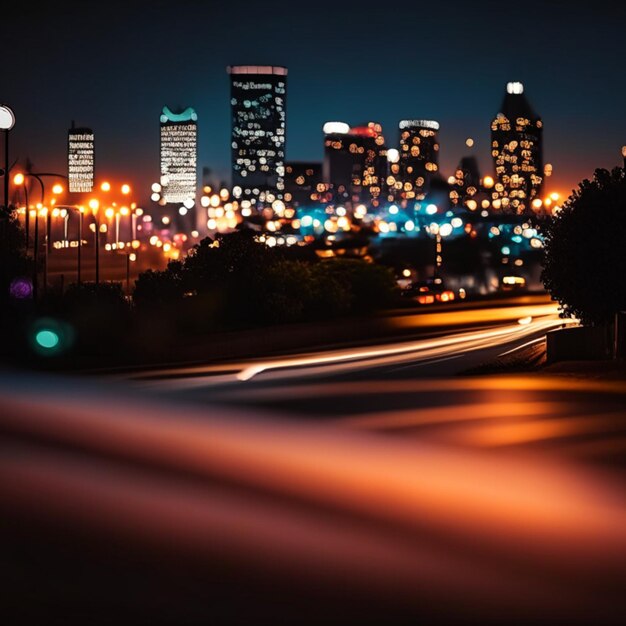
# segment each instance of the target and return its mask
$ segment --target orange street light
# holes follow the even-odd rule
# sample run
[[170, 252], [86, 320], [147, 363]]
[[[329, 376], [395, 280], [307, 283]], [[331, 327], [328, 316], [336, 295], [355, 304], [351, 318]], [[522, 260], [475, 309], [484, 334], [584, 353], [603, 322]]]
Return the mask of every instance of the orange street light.
[[123, 184], [121, 188], [121, 190], [122, 194], [126, 195], [130, 194], [131, 190], [131, 189], [130, 185], [126, 184]]
[[103, 192], [107, 192], [110, 191], [111, 187], [110, 183], [106, 181], [104, 181], [101, 185], [100, 187]]

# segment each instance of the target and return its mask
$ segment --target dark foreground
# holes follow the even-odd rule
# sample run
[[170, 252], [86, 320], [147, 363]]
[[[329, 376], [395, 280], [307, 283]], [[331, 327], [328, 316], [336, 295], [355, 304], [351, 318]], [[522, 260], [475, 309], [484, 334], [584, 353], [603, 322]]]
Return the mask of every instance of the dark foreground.
[[626, 608], [622, 585], [626, 571], [626, 508], [624, 484], [626, 453], [626, 390], [622, 381], [585, 381], [533, 376], [436, 379], [339, 380], [332, 382], [283, 381], [280, 394], [257, 381], [230, 388], [210, 401], [183, 403], [162, 395], [157, 399], [121, 384], [6, 373], [0, 381], [2, 439], [0, 501], [3, 536], [2, 624], [140, 624], [363, 623], [619, 624]]

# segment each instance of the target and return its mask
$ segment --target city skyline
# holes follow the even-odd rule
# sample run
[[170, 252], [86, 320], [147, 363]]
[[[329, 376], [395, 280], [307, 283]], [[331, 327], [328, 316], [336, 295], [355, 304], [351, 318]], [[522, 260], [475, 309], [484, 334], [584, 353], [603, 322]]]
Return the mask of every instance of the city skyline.
[[[12, 154], [23, 161], [28, 157], [41, 168], [62, 170], [67, 128], [71, 120], [93, 129], [98, 141], [97, 172], [113, 177], [132, 177], [145, 197], [158, 177], [159, 131], [155, 118], [164, 105], [192, 106], [198, 113], [198, 175], [208, 166], [218, 178], [230, 183], [230, 132], [228, 64], [268, 62], [288, 67], [290, 80], [286, 161], [321, 161], [323, 157], [323, 123], [335, 119], [355, 125], [372, 120], [381, 124], [389, 146], [398, 145], [398, 122], [402, 119], [436, 119], [440, 124], [440, 166], [443, 176], [452, 175], [462, 157], [476, 156], [482, 173], [490, 172], [490, 123], [498, 109], [506, 82], [520, 80], [545, 123], [544, 161], [555, 166], [550, 186], [566, 194], [599, 166], [610, 167], [619, 162], [619, 153], [626, 131], [623, 115], [624, 85], [606, 80], [614, 72], [610, 61], [619, 27], [612, 19], [624, 9], [589, 14], [577, 3], [552, 2], [533, 5], [543, 18], [535, 25], [533, 49], [488, 50], [483, 39], [500, 21], [506, 23], [509, 10], [487, 1], [475, 6], [461, 29], [454, 17], [461, 4], [449, 1], [443, 9], [429, 9], [426, 19], [409, 6], [401, 9], [417, 23], [439, 24], [439, 28], [416, 30], [420, 43], [433, 44], [433, 61], [426, 71], [417, 64], [404, 31], [389, 29], [393, 21], [387, 13], [379, 14], [380, 35], [368, 69], [362, 69], [352, 44], [371, 29], [363, 15], [373, 4], [344, 3], [331, 14], [324, 2], [309, 16], [287, 12], [283, 3], [270, 3], [264, 13], [254, 6], [245, 7], [246, 19], [237, 19], [232, 8], [208, 8], [200, 3], [183, 3], [185, 19], [165, 24], [169, 9], [165, 3], [132, 7], [117, 13], [114, 5], [81, 11], [79, 4], [66, 2], [28, 19], [17, 11], [9, 16], [9, 42], [19, 47], [18, 70], [8, 77], [3, 99], [16, 111], [17, 123], [12, 135]], [[597, 28], [581, 51], [575, 36], [591, 19]], [[84, 51], [72, 54], [66, 35], [76, 38], [76, 32], [86, 37]], [[558, 49], [547, 35], [558, 26], [572, 32], [570, 40], [560, 36]], [[260, 53], [250, 35], [256, 30], [269, 33]], [[454, 57], [462, 59], [467, 72], [445, 69]], [[187, 49], [163, 46], [163, 39], [187, 42]], [[554, 80], [549, 53], [558, 61], [560, 80]], [[110, 47], [111, 60], [104, 63], [101, 46]], [[199, 41], [204, 19], [210, 19], [205, 38]], [[467, 45], [474, 46], [474, 56], [460, 56]], [[589, 90], [579, 89], [580, 75], [586, 80]], [[283, 33], [279, 44], [271, 35], [277, 29]], [[42, 106], [38, 91], [51, 95]], [[475, 141], [471, 150], [464, 144], [469, 136]], [[316, 47], [312, 38], [316, 31], [321, 36]], [[143, 72], [139, 81], [133, 70]], [[459, 36], [473, 29], [473, 35]]]

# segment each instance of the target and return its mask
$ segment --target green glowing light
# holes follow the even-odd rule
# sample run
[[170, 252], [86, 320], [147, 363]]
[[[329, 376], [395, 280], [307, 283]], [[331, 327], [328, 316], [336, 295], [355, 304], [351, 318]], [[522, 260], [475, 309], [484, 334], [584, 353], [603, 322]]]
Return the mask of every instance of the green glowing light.
[[60, 340], [58, 334], [51, 330], [46, 329], [40, 331], [36, 334], [35, 339], [36, 343], [43, 348], [48, 349], [52, 349], [58, 346]]

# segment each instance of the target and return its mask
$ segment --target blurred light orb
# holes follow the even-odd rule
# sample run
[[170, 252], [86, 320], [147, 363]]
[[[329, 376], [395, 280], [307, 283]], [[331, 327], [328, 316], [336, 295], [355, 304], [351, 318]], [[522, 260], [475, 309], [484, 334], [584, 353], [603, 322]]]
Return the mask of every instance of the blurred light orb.
[[32, 282], [27, 278], [22, 277], [18, 277], [13, 280], [10, 285], [9, 290], [11, 297], [18, 299], [27, 299], [33, 296], [33, 291]]
[[38, 331], [35, 337], [36, 343], [41, 347], [45, 349], [52, 349], [58, 346], [60, 339], [57, 333], [52, 330], [48, 329]]
[[391, 163], [398, 163], [400, 159], [400, 154], [398, 150], [394, 148], [390, 148], [387, 152], [387, 160]]
[[346, 134], [350, 132], [350, 127], [347, 123], [341, 122], [335, 122], [331, 121], [327, 122], [323, 125], [323, 130], [324, 134]]
[[516, 81], [507, 83], [507, 93], [513, 95], [518, 95], [523, 94], [524, 90], [523, 83]]
[[439, 228], [439, 233], [442, 237], [446, 237], [450, 235], [452, 233], [453, 229], [452, 225], [449, 223], [443, 223]]

